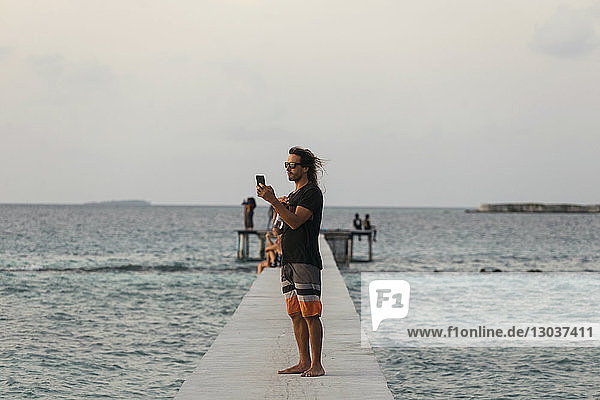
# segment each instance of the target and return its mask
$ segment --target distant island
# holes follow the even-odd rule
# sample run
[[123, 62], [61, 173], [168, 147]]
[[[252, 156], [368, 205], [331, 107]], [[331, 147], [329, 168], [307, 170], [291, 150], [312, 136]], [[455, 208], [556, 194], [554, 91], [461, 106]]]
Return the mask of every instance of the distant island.
[[82, 204], [88, 206], [151, 206], [150, 202], [143, 200], [113, 200], [111, 201], [93, 202], [89, 202]]
[[481, 204], [478, 209], [465, 211], [469, 213], [600, 213], [600, 205], [558, 204], [529, 203], [505, 203], [501, 204]]

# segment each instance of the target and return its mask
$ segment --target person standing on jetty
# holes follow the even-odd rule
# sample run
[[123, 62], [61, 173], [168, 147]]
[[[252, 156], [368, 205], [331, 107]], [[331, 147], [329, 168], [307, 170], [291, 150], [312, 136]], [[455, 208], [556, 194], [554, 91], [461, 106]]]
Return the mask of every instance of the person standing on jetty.
[[245, 230], [253, 230], [253, 216], [254, 210], [256, 207], [256, 203], [254, 198], [253, 197], [249, 197], [249, 198], [241, 204], [244, 206], [244, 220]]
[[271, 204], [284, 222], [282, 234], [282, 267], [281, 271], [282, 289], [286, 302], [287, 310], [292, 322], [299, 353], [299, 363], [277, 372], [280, 374], [300, 374], [304, 377], [314, 377], [324, 375], [325, 371], [321, 363], [323, 331], [321, 320], [322, 305], [320, 299], [322, 262], [319, 250], [318, 238], [322, 216], [323, 196], [318, 184], [317, 172], [323, 172], [323, 161], [314, 155], [310, 150], [299, 147], [292, 147], [289, 151], [288, 161], [284, 163], [289, 180], [295, 182], [295, 190], [289, 194], [287, 202], [282, 202], [276, 197], [272, 186], [257, 185], [257, 195]]

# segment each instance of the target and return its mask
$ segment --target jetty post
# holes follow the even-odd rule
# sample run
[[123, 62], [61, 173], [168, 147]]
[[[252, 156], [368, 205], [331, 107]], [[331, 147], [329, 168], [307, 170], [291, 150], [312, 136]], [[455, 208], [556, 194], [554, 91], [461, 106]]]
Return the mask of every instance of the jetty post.
[[[237, 230], [238, 236], [237, 259], [244, 261], [259, 261], [265, 258], [265, 234], [269, 231], [265, 230]], [[258, 256], [255, 258], [251, 257], [249, 253], [250, 251], [250, 235], [257, 236], [259, 241], [259, 249]]]

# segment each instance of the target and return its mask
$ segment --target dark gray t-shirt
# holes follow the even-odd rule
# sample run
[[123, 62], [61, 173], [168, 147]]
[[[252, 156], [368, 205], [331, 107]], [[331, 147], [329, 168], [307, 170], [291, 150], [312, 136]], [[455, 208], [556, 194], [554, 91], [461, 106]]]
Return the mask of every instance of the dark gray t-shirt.
[[294, 214], [297, 206], [301, 206], [311, 211], [312, 215], [308, 220], [295, 230], [291, 229], [288, 225], [284, 223], [282, 235], [282, 263], [289, 263], [293, 262], [309, 264], [322, 268], [322, 262], [319, 250], [318, 238], [321, 224], [323, 203], [323, 196], [321, 191], [317, 185], [310, 182], [297, 191], [289, 194], [289, 209]]

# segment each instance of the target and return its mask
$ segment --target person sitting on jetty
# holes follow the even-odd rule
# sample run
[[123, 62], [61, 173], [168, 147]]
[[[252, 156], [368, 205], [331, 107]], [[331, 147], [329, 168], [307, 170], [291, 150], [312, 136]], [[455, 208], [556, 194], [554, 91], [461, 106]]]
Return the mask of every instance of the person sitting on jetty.
[[374, 226], [371, 225], [370, 218], [369, 214], [366, 214], [363, 223], [364, 230], [373, 230], [373, 239], [374, 243], [376, 241], [376, 237], [377, 231]]
[[320, 299], [322, 259], [319, 250], [318, 238], [321, 224], [323, 205], [323, 196], [318, 184], [317, 172], [322, 171], [322, 161], [309, 150], [294, 146], [289, 151], [288, 159], [284, 164], [289, 180], [295, 182], [295, 190], [289, 194], [289, 208], [277, 199], [272, 187], [261, 184], [257, 185], [257, 195], [272, 205], [280, 216], [284, 223], [282, 235], [282, 248], [283, 252], [281, 273], [282, 289], [286, 301], [287, 311], [291, 319], [299, 353], [299, 362], [294, 366], [278, 371], [279, 374], [299, 374], [303, 377], [316, 377], [326, 374], [321, 362], [323, 331], [321, 320], [322, 306]]
[[362, 228], [362, 222], [360, 218], [358, 213], [356, 213], [353, 221], [353, 225], [356, 231], [357, 230], [361, 230]]
[[[355, 213], [355, 217], [354, 218], [353, 223], [355, 230], [361, 230], [362, 228], [362, 222], [360, 218], [358, 213]], [[361, 236], [358, 236], [358, 240], [360, 241], [361, 240]]]
[[[277, 235], [277, 231], [274, 227], [271, 234], [269, 231], [265, 235], [266, 240], [265, 251], [266, 259], [260, 262], [257, 267], [257, 273], [260, 275], [262, 271], [266, 268], [273, 267], [277, 267], [281, 266], [281, 256], [282, 252], [281, 247], [281, 235]], [[275, 241], [273, 242], [272, 238], [275, 238]]]
[[364, 219], [363, 224], [365, 230], [371, 230], [371, 227], [370, 218], [369, 214], [366, 214]]

